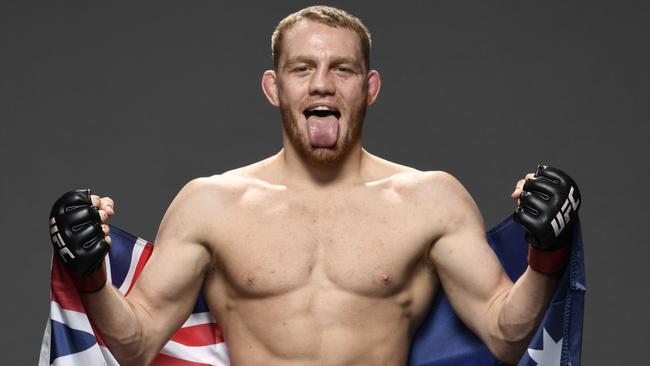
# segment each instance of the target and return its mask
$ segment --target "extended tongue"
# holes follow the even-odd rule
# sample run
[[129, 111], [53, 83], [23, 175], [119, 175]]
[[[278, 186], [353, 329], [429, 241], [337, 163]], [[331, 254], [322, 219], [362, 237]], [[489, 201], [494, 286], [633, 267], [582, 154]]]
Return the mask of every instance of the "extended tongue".
[[307, 118], [308, 137], [312, 146], [321, 147], [330, 147], [336, 144], [338, 133], [338, 120], [335, 116], [331, 115], [324, 117], [319, 117], [312, 115]]

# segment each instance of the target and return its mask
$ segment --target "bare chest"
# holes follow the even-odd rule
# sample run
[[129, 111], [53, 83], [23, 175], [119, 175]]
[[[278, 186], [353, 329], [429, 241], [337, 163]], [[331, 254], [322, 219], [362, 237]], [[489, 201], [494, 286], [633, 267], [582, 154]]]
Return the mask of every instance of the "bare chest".
[[369, 297], [385, 297], [401, 291], [411, 283], [418, 266], [422, 266], [432, 234], [418, 215], [418, 210], [397, 199], [378, 195], [349, 198], [332, 198], [327, 200], [303, 199], [261, 200], [249, 202], [243, 201], [241, 206], [230, 214], [232, 224], [222, 233], [217, 244], [217, 266], [230, 287], [242, 296], [261, 297], [280, 295], [301, 288], [312, 286], [324, 290], [338, 290]]

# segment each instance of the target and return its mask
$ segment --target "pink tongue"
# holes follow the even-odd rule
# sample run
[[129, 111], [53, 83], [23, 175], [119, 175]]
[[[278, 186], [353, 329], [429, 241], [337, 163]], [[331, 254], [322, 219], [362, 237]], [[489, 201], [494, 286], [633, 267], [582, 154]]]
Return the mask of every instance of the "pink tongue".
[[332, 115], [325, 117], [319, 117], [311, 115], [307, 120], [308, 136], [312, 146], [323, 147], [328, 147], [332, 146], [336, 143], [338, 134], [338, 119]]

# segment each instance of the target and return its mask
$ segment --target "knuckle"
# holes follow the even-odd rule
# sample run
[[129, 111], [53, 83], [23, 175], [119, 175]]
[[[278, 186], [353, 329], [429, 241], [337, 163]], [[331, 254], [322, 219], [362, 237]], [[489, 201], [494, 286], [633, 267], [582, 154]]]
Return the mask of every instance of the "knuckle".
[[113, 200], [107, 197], [106, 197], [102, 199], [102, 206], [112, 211], [114, 211], [114, 204]]

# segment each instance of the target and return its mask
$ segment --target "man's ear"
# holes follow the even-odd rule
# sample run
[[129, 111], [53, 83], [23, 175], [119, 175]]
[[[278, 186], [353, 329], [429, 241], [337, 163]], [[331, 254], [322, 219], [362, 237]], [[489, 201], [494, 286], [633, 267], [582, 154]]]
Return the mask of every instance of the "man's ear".
[[378, 96], [381, 86], [380, 73], [376, 70], [372, 70], [368, 73], [367, 82], [367, 89], [368, 93], [367, 98], [367, 106], [372, 105], [376, 100]]
[[271, 70], [268, 70], [263, 73], [262, 82], [262, 89], [266, 97], [271, 104], [276, 107], [279, 107], [278, 89], [276, 75], [275, 71]]

